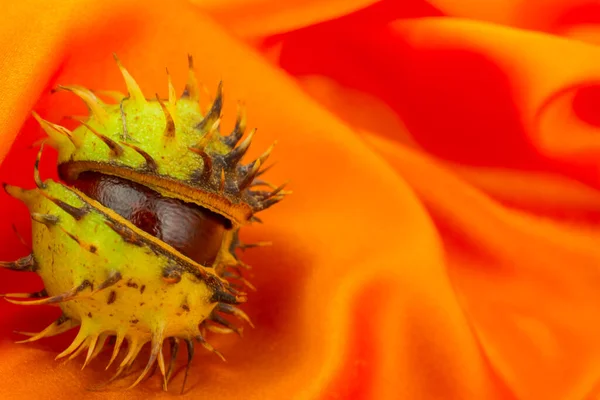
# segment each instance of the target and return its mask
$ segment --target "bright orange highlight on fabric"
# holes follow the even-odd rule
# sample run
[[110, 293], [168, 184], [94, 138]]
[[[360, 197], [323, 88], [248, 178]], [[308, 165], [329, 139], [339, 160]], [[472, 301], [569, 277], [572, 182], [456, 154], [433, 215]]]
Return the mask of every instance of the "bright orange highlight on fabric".
[[[0, 180], [32, 188], [35, 148], [28, 147], [43, 135], [30, 116], [32, 108], [51, 121], [86, 112], [84, 106], [65, 93], [49, 94], [55, 84], [78, 84], [97, 89], [124, 89], [110, 53], [116, 52], [147, 94], [167, 94], [165, 66], [181, 92], [187, 76], [186, 54], [193, 53], [198, 77], [212, 92], [221, 78], [225, 87], [225, 127], [232, 127], [237, 100], [246, 102], [249, 126], [259, 128], [251, 157], [277, 139], [276, 167], [269, 172], [274, 181], [290, 180], [294, 195], [263, 215], [264, 224], [244, 231], [246, 240], [272, 240], [275, 246], [245, 253], [244, 260], [254, 266], [253, 283], [259, 288], [244, 308], [258, 327], [245, 330], [244, 338], [214, 337], [211, 343], [227, 356], [227, 364], [208, 353], [197, 352], [185, 398], [246, 399], [448, 399], [590, 400], [600, 397], [600, 230], [599, 128], [600, 84], [600, 7], [585, 1], [456, 0], [367, 1], [305, 0], [158, 1], [22, 0], [2, 9], [0, 21]], [[86, 389], [108, 378], [101, 357], [82, 372], [80, 360], [65, 363], [52, 360], [71, 340], [73, 333], [31, 344], [17, 345], [15, 331], [39, 331], [56, 317], [56, 308], [27, 308], [0, 302], [0, 399], [124, 399], [173, 396], [160, 392], [160, 380], [155, 377], [130, 392], [90, 392]], [[11, 229], [11, 224], [29, 241], [29, 220], [24, 206], [0, 192], [0, 260], [12, 260], [28, 252]], [[38, 277], [0, 270], [0, 293], [40, 290]], [[53, 160], [47, 156], [41, 165], [44, 176], [53, 175]], [[183, 380], [180, 372], [171, 385], [174, 391]]]

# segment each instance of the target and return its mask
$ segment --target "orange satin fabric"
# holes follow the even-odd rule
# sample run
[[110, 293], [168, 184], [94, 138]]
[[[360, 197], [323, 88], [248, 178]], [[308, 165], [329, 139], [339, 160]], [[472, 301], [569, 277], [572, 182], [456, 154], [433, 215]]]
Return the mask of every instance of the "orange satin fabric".
[[[32, 108], [54, 123], [86, 109], [66, 93], [48, 94], [55, 84], [78, 84], [97, 89], [124, 89], [110, 53], [116, 52], [147, 94], [166, 93], [166, 66], [180, 91], [186, 80], [186, 54], [194, 54], [198, 77], [212, 92], [221, 78], [225, 85], [225, 127], [231, 127], [237, 100], [245, 101], [250, 126], [259, 127], [251, 155], [256, 155], [276, 139], [279, 143], [273, 156], [278, 165], [267, 174], [272, 182], [290, 180], [294, 195], [261, 216], [265, 224], [245, 230], [245, 240], [274, 240], [274, 247], [246, 252], [243, 259], [254, 266], [252, 281], [259, 289], [244, 308], [258, 327], [245, 330], [245, 338], [211, 337], [211, 343], [227, 356], [227, 364], [198, 349], [185, 398], [252, 399], [547, 399], [590, 400], [600, 398], [600, 231], [599, 127], [600, 91], [599, 8], [591, 1], [490, 0], [324, 1], [223, 0], [163, 1], [20, 0], [0, 12], [0, 180], [30, 188], [36, 150], [28, 147], [42, 134], [29, 115]], [[17, 346], [14, 330], [39, 331], [56, 317], [56, 309], [0, 304], [0, 399], [101, 399], [166, 398], [157, 376], [129, 392], [90, 392], [86, 389], [109, 377], [101, 356], [82, 372], [80, 360], [56, 363], [53, 359], [74, 334]], [[29, 222], [25, 206], [0, 193], [0, 259], [11, 260], [28, 253], [10, 228], [13, 223], [28, 241]], [[0, 270], [0, 293], [40, 290], [40, 281], [33, 275]], [[56, 176], [50, 155], [42, 161], [43, 176]], [[170, 386], [174, 394], [183, 378], [180, 372]]]

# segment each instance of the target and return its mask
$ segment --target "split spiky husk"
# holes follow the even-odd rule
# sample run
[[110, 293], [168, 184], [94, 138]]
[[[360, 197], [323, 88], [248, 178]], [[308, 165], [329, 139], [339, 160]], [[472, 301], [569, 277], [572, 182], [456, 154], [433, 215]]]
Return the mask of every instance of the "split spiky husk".
[[[129, 94], [110, 93], [117, 102], [108, 104], [100, 100], [93, 91], [77, 86], [59, 86], [57, 90], [66, 90], [83, 99], [91, 114], [73, 131], [44, 120], [37, 113], [33, 114], [48, 135], [47, 142], [58, 151], [59, 172], [66, 184], [40, 178], [38, 167], [43, 147], [39, 151], [34, 171], [35, 188], [29, 191], [5, 184], [5, 190], [28, 205], [32, 220], [32, 254], [13, 262], [1, 262], [0, 266], [14, 270], [36, 272], [46, 287], [39, 293], [3, 295], [9, 302], [26, 305], [57, 304], [64, 312], [58, 320], [37, 334], [29, 334], [28, 342], [56, 335], [79, 326], [79, 331], [71, 345], [56, 358], [73, 357], [85, 351], [84, 366], [96, 357], [111, 337], [116, 341], [109, 367], [119, 355], [122, 346], [126, 341], [129, 347], [110, 382], [121, 377], [132, 364], [145, 344], [150, 343], [150, 357], [143, 371], [130, 387], [137, 385], [152, 368], [158, 366], [163, 376], [165, 389], [173, 373], [180, 342], [184, 341], [188, 351], [188, 370], [193, 355], [195, 342], [222, 357], [205, 339], [206, 331], [241, 334], [241, 329], [231, 323], [227, 316], [233, 316], [250, 323], [249, 318], [237, 305], [246, 301], [246, 294], [239, 284], [252, 288], [242, 275], [240, 267], [247, 267], [234, 255], [237, 248], [252, 247], [240, 243], [237, 238], [239, 228], [257, 219], [255, 214], [282, 200], [287, 193], [283, 188], [258, 180], [272, 147], [257, 159], [245, 165], [240, 162], [251, 143], [254, 131], [242, 140], [245, 128], [245, 116], [240, 110], [233, 132], [225, 136], [220, 133], [221, 109], [224, 101], [221, 84], [209, 110], [202, 114], [199, 104], [199, 91], [190, 57], [190, 76], [183, 95], [177, 99], [169, 76], [169, 99], [146, 98], [136, 82], [115, 56]], [[178, 199], [220, 215], [230, 224], [223, 235], [217, 255], [211, 265], [205, 265], [190, 258], [165, 242], [137, 227], [117, 212], [69, 184], [76, 181], [81, 173], [90, 171], [122, 178], [148, 188], [165, 197]], [[171, 360], [165, 365], [163, 350], [164, 343], [169, 343]], [[255, 190], [264, 185], [271, 190]]]

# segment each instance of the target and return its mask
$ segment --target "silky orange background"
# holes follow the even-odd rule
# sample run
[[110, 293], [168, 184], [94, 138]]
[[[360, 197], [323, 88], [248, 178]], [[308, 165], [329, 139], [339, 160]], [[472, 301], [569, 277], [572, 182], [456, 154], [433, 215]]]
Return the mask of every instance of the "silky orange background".
[[[147, 94], [166, 94], [166, 66], [180, 92], [186, 81], [188, 52], [195, 56], [197, 75], [212, 93], [221, 78], [225, 86], [224, 127], [232, 127], [237, 100], [246, 103], [249, 125], [259, 128], [250, 156], [261, 153], [274, 139], [279, 143], [273, 156], [278, 165], [267, 174], [274, 183], [290, 179], [294, 195], [261, 215], [265, 223], [242, 232], [244, 240], [273, 240], [274, 247], [245, 252], [243, 259], [254, 266], [252, 281], [258, 288], [244, 308], [256, 324], [243, 337], [211, 337], [211, 343], [225, 354], [227, 362], [198, 349], [184, 399], [459, 399], [588, 400], [600, 398], [600, 181], [598, 173], [600, 164], [600, 6], [597, 1], [569, 0], [168, 0], [21, 0], [1, 5], [0, 28], [0, 181], [33, 187], [34, 141], [43, 135], [29, 115], [32, 108], [55, 123], [86, 108], [66, 93], [49, 94], [56, 84], [79, 84], [95, 89], [125, 89], [110, 53], [116, 52]], [[82, 372], [80, 359], [68, 362], [52, 360], [73, 338], [73, 333], [18, 346], [15, 330], [39, 331], [58, 316], [55, 308], [15, 306], [4, 302], [0, 306], [0, 399], [119, 399], [174, 398], [184, 377], [180, 372], [165, 395], [156, 376], [130, 392], [92, 392], [87, 389], [111, 376], [103, 369], [108, 355], [102, 355]], [[28, 212], [22, 204], [2, 193], [0, 197], [0, 259], [11, 260], [28, 253], [10, 225], [30, 241]], [[41, 283], [34, 274], [0, 271], [0, 293], [41, 290]], [[57, 176], [50, 151], [41, 164], [44, 177]]]

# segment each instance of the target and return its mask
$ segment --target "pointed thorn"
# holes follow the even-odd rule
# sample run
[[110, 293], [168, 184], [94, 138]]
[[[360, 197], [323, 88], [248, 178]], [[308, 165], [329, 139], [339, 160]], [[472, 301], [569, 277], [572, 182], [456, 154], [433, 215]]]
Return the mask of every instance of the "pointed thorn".
[[79, 221], [86, 215], [90, 212], [89, 207], [85, 206], [78, 208], [70, 205], [59, 199], [57, 199], [42, 191], [41, 194], [46, 198], [51, 201], [60, 208], [68, 214], [72, 216], [75, 220]]
[[149, 371], [150, 369], [156, 361], [162, 347], [163, 340], [162, 331], [154, 335], [152, 339], [152, 343], [151, 352], [150, 356], [145, 368], [135, 382], [128, 387], [127, 390], [131, 389], [138, 385], [143, 379]]
[[275, 141], [262, 155], [258, 157], [259, 162], [260, 160], [261, 165], [264, 165], [266, 161], [272, 152], [274, 148], [277, 144], [277, 141]]
[[126, 85], [128, 92], [128, 96], [132, 102], [141, 104], [145, 104], [146, 100], [142, 91], [139, 86], [135, 80], [126, 69], [122, 64], [117, 55], [113, 53], [113, 57], [122, 75]]
[[203, 166], [202, 173], [198, 181], [206, 182], [210, 177], [212, 173], [212, 159], [208, 153], [202, 149], [194, 147], [189, 147], [189, 150], [194, 153], [199, 155], [203, 161]]
[[102, 141], [109, 149], [113, 156], [118, 157], [122, 155], [124, 151], [123, 147], [118, 144], [118, 143], [107, 136], [99, 132], [92, 127], [88, 124], [86, 122], [80, 121], [82, 125], [84, 125], [88, 130]]
[[224, 318], [219, 315], [220, 314], [212, 313], [210, 317], [210, 320], [236, 333], [237, 334], [241, 337], [242, 337], [243, 329], [234, 325]]
[[60, 303], [72, 300], [77, 297], [77, 295], [88, 287], [92, 286], [88, 280], [84, 280], [83, 283], [67, 292], [54, 296], [38, 300], [30, 301], [17, 301], [9, 299], [4, 299], [13, 304], [26, 305], [44, 305], [51, 304]]
[[240, 191], [242, 191], [248, 188], [251, 184], [255, 178], [260, 168], [261, 164], [261, 163], [260, 159], [254, 162], [252, 167], [245, 177], [243, 177], [241, 181], [238, 183], [238, 187]]
[[19, 259], [15, 261], [11, 262], [0, 261], [0, 267], [8, 269], [15, 271], [26, 272], [33, 272], [37, 270], [38, 266], [34, 258], [33, 253]]
[[161, 343], [160, 348], [158, 356], [158, 361], [157, 363], [163, 378], [163, 386], [165, 391], [169, 390], [168, 389], [168, 383], [166, 379], [166, 372], [164, 358], [162, 342]]
[[[153, 377], [156, 372], [158, 366], [155, 362], [151, 368], [150, 372], [146, 376], [140, 383], [148, 380], [152, 377]], [[159, 352], [159, 356], [160, 358], [160, 354]], [[164, 385], [164, 382], [163, 383]]]
[[247, 322], [253, 329], [254, 326], [247, 314], [240, 309], [236, 307], [229, 304], [218, 303], [214, 310], [225, 313], [236, 317]]
[[175, 337], [169, 338], [170, 348], [170, 359], [168, 369], [166, 373], [165, 381], [163, 390], [167, 392], [167, 386], [169, 382], [174, 371], [176, 361], [179, 350], [179, 339]]
[[108, 115], [101, 100], [97, 98], [97, 97], [93, 92], [86, 88], [80, 86], [74, 85], [65, 86], [59, 85], [54, 91], [63, 90], [68, 91], [74, 94], [84, 101], [90, 113], [102, 124], [108, 119]]
[[278, 203], [284, 199], [284, 195], [280, 195], [280, 196], [273, 197], [263, 201], [259, 203], [257, 207], [254, 209], [256, 212], [264, 210]]
[[38, 151], [34, 165], [34, 180], [37, 188], [41, 189], [45, 189], [46, 187], [41, 178], [39, 170], [39, 164], [41, 160], [42, 152], [43, 154], [44, 143], [42, 143], [42, 144], [39, 151]]
[[221, 334], [225, 334], [238, 333], [232, 329], [210, 324], [205, 324], [206, 330], [213, 333]]
[[194, 355], [194, 344], [192, 340], [190, 339], [185, 339], [186, 344], [187, 348], [188, 358], [187, 362], [183, 381], [181, 389], [180, 394], [184, 394], [186, 384], [188, 377], [191, 365]]
[[173, 85], [171, 76], [169, 72], [168, 68], [166, 68], [166, 72], [168, 81], [168, 101], [171, 105], [175, 105], [177, 101], [175, 89]]
[[222, 81], [218, 84], [216, 96], [210, 109], [206, 115], [200, 123], [196, 127], [197, 130], [203, 131], [210, 127], [220, 118], [223, 101], [223, 85]]
[[154, 159], [146, 152], [140, 148], [132, 144], [127, 143], [123, 141], [120, 141], [120, 145], [121, 144], [132, 149], [137, 152], [137, 153], [143, 157], [146, 163], [146, 170], [150, 172], [155, 173], [158, 171], [158, 165]]
[[230, 148], [234, 148], [241, 139], [245, 131], [246, 127], [246, 115], [244, 107], [240, 104], [238, 104], [237, 116], [234, 129], [230, 135], [226, 136], [222, 139], [225, 144]]
[[129, 349], [127, 354], [114, 375], [106, 382], [100, 385], [96, 386], [93, 390], [100, 390], [108, 385], [120, 377], [133, 363], [142, 348], [144, 343], [140, 344], [137, 340], [132, 340], [129, 344]]
[[47, 297], [48, 295], [45, 289], [42, 290], [37, 292], [27, 293], [10, 293], [0, 294], [0, 297], [9, 298], [40, 298]]
[[249, 134], [242, 142], [239, 146], [235, 148], [229, 153], [225, 156], [227, 165], [231, 168], [234, 168], [240, 161], [246, 153], [251, 144], [251, 143], [256, 132], [256, 129], [253, 129]]
[[[269, 197], [275, 196], [276, 195], [283, 191], [287, 186], [289, 183], [289, 181], [287, 181], [282, 184], [274, 189], [270, 194]], [[284, 193], [290, 193], [292, 192], [288, 191]]]
[[202, 335], [197, 335], [195, 338], [203, 347], [209, 351], [213, 352], [216, 355], [223, 361], [225, 362], [226, 360], [222, 353], [220, 352], [207, 342], [206, 341]]
[[135, 337], [128, 341], [128, 351], [125, 357], [121, 362], [118, 369], [124, 368], [133, 363], [135, 359], [141, 350], [145, 343], [140, 343]]
[[272, 163], [272, 164], [266, 167], [262, 170], [258, 172], [257, 177], [261, 176], [267, 172], [271, 169], [276, 165], [276, 163]]
[[98, 339], [98, 343], [95, 350], [91, 356], [90, 361], [94, 360], [102, 351], [110, 335], [106, 333], [102, 333], [99, 337]]
[[192, 55], [188, 54], [188, 82], [187, 82], [183, 93], [181, 98], [188, 99], [194, 102], [199, 102], [199, 88], [194, 69], [193, 59]]
[[48, 197], [45, 191], [37, 189], [38, 188], [32, 189], [26, 189], [16, 186], [10, 185], [4, 182], [3, 181], [2, 185], [5, 192], [10, 196], [21, 201], [26, 204], [30, 206], [33, 201], [37, 201], [38, 200], [32, 197], [40, 194], [43, 196]]
[[84, 341], [68, 358], [68, 360], [72, 360], [76, 358], [80, 354], [87, 348], [88, 348], [91, 337], [87, 336]]
[[94, 335], [89, 338], [88, 350], [86, 356], [86, 358], [81, 368], [82, 371], [88, 364], [91, 360], [94, 353], [96, 349], [96, 346], [98, 342], [99, 335]]
[[116, 358], [119, 352], [123, 342], [125, 338], [125, 336], [123, 333], [119, 332], [116, 337], [116, 340], [110, 360], [105, 369], [106, 371], [110, 367]]
[[167, 138], [174, 138], [176, 133], [176, 129], [174, 121], [172, 116], [165, 104], [163, 103], [158, 94], [156, 94], [156, 98], [161, 107], [162, 110], [165, 117], [166, 124], [163, 136]]
[[220, 123], [220, 119], [218, 119], [212, 126], [201, 138], [197, 144], [193, 146], [194, 149], [199, 150], [205, 150], [208, 145], [212, 141], [214, 137], [218, 132], [219, 125]]
[[69, 355], [78, 349], [83, 343], [86, 339], [87, 337], [87, 333], [82, 326], [79, 331], [75, 338], [68, 348], [64, 350], [64, 351], [55, 357], [55, 360], [57, 360], [64, 357]]
[[79, 148], [82, 144], [80, 139], [73, 135], [71, 131], [64, 127], [56, 124], [51, 123], [41, 118], [36, 112], [32, 111], [33, 118], [35, 118], [42, 128], [54, 142], [59, 143], [63, 142], [65, 137], [72, 143], [75, 148]]
[[55, 336], [63, 333], [79, 325], [79, 322], [63, 315], [54, 322], [40, 332], [35, 334], [30, 334], [21, 332], [17, 332], [17, 333], [26, 335], [31, 337], [27, 339], [16, 342], [20, 344], [25, 343], [36, 341], [43, 338]]

